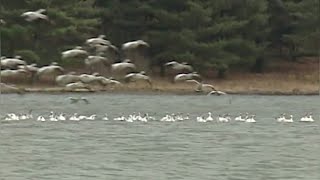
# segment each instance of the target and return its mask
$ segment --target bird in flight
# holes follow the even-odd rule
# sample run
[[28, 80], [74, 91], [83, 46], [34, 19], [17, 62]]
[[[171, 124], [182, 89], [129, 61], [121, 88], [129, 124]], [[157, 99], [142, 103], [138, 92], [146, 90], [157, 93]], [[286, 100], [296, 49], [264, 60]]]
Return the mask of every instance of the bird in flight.
[[78, 98], [73, 97], [69, 97], [69, 99], [71, 103], [72, 104], [77, 103], [81, 101], [82, 101], [87, 104], [91, 103], [88, 101], [89, 100], [84, 97]]

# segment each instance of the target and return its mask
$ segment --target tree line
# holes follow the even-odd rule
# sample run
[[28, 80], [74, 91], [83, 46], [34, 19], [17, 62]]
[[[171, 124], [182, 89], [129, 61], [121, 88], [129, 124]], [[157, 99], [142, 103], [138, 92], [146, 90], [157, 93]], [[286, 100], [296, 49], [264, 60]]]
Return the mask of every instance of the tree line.
[[[184, 61], [189, 63], [199, 70], [217, 69], [221, 77], [228, 68], [234, 67], [255, 72], [262, 72], [269, 59], [286, 59], [290, 61], [294, 61], [303, 56], [317, 56], [319, 52], [320, 33], [319, 0], [216, 0], [212, 1], [202, 0], [130, 0], [126, 1], [114, 0], [1, 0], [0, 7], [0, 17], [6, 21], [6, 25], [0, 27], [2, 46], [2, 55], [11, 56], [18, 54], [24, 57], [27, 61], [42, 64], [47, 64], [53, 61], [61, 62], [61, 52], [67, 49], [83, 43], [85, 39], [104, 33], [109, 41], [121, 48], [122, 43], [134, 40], [141, 39], [148, 42], [151, 46], [148, 53], [152, 66], [159, 66], [170, 60]], [[26, 22], [19, 16], [24, 12], [30, 10], [36, 10], [41, 8], [46, 9], [51, 22]]]

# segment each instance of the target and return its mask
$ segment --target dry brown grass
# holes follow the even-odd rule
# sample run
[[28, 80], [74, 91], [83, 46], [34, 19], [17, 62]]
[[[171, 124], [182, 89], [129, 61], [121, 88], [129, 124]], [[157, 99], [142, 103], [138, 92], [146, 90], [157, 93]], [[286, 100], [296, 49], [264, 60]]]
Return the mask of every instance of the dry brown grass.
[[[226, 79], [219, 79], [213, 78], [204, 80], [205, 83], [214, 85], [217, 89], [231, 93], [248, 94], [315, 94], [319, 93], [319, 65], [317, 59], [293, 63], [284, 62], [273, 65], [272, 63], [265, 73], [259, 74], [239, 72], [229, 72], [229, 73]], [[107, 87], [104, 91], [111, 92], [139, 92], [143, 93], [154, 92], [166, 93], [185, 94], [194, 93], [195, 84], [189, 83], [172, 83], [169, 78], [152, 77], [153, 83], [152, 89], [147, 83], [139, 82], [141, 83], [134, 83], [124, 84], [123, 86], [115, 87]], [[57, 92], [62, 91], [62, 88], [53, 86], [49, 84], [38, 84], [32, 87], [25, 85], [19, 86], [29, 89], [30, 91], [43, 92]]]

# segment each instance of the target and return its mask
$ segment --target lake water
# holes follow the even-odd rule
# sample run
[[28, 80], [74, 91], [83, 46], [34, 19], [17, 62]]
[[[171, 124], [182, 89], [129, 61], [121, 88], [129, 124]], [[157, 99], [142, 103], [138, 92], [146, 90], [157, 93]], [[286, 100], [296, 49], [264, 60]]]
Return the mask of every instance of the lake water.
[[[64, 112], [70, 115], [76, 112], [84, 115], [97, 114], [98, 118], [92, 121], [77, 121], [39, 122], [34, 119], [15, 121], [0, 121], [0, 179], [9, 180], [43, 179], [50, 180], [64, 180], [147, 179], [157, 180], [162, 179], [188, 179], [247, 180], [251, 179], [274, 180], [320, 180], [320, 120], [319, 116], [320, 100], [319, 96], [205, 96], [145, 95], [99, 94], [67, 94], [59, 95], [37, 94], [20, 95], [0, 95], [0, 112], [1, 118], [8, 113], [25, 113], [32, 109], [33, 116], [42, 115], [48, 115], [50, 111], [59, 112]], [[130, 114], [134, 112], [148, 113], [159, 119], [168, 113], [177, 113], [190, 114], [191, 119], [180, 122], [166, 122], [154, 121], [145, 123], [141, 122], [132, 122], [105, 121], [101, 119], [105, 112], [111, 117]], [[257, 123], [241, 123], [237, 122], [221, 123], [214, 122], [202, 123], [194, 121], [197, 116], [205, 114], [210, 111], [214, 115], [228, 113], [234, 116], [242, 112], [247, 112], [256, 114]], [[295, 123], [280, 123], [275, 121], [274, 117], [282, 113], [293, 114]], [[67, 97], [85, 96], [91, 103], [70, 104]], [[297, 121], [307, 112], [313, 112], [314, 123], [302, 123]]]

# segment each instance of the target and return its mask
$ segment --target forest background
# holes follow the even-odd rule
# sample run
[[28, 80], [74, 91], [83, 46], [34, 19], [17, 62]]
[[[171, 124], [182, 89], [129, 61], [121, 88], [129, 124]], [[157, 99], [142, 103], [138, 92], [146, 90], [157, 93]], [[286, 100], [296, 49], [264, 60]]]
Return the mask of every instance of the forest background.
[[[226, 76], [227, 72], [240, 71], [254, 73], [262, 73], [272, 65], [285, 62], [286, 67], [295, 66], [298, 61], [311, 61], [319, 56], [320, 29], [319, 0], [180, 0], [130, 0], [126, 1], [116, 0], [1, 0], [0, 7], [0, 18], [5, 19], [6, 25], [1, 27], [2, 55], [9, 57], [19, 54], [29, 63], [36, 63], [40, 65], [46, 65], [53, 61], [64, 63], [61, 59], [61, 52], [84, 43], [85, 39], [103, 34], [114, 44], [119, 47], [126, 42], [141, 39], [151, 44], [147, 54], [151, 67], [159, 67], [166, 62], [173, 60], [188, 62], [193, 65], [198, 72], [205, 72], [216, 71], [215, 76], [222, 78]], [[51, 23], [43, 22], [27, 22], [20, 16], [23, 12], [45, 8]], [[210, 72], [204, 74], [210, 76]]]

